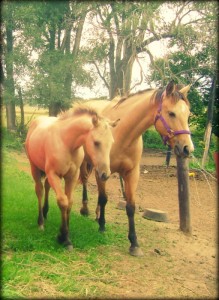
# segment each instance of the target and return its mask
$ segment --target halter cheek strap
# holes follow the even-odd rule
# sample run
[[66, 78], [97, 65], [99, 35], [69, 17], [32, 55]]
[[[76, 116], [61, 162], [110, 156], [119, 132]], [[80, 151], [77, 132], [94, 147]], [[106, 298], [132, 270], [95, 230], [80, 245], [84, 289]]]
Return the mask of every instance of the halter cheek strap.
[[161, 114], [162, 108], [162, 104], [163, 98], [165, 94], [165, 92], [164, 92], [161, 97], [161, 98], [158, 109], [154, 124], [154, 125], [156, 129], [156, 123], [158, 119], [160, 119], [164, 126], [167, 131], [168, 134], [166, 135], [161, 135], [163, 142], [166, 145], [168, 141], [172, 138], [177, 135], [183, 134], [187, 134], [191, 135], [191, 132], [188, 130], [181, 130], [175, 131], [171, 129]]

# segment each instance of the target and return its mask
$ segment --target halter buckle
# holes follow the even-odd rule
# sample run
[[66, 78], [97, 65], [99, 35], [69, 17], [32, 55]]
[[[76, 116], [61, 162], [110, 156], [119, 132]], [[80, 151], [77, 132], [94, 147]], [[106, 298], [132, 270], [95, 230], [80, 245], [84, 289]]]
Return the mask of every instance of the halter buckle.
[[169, 130], [168, 135], [169, 139], [175, 136], [174, 130], [170, 129], [170, 132]]

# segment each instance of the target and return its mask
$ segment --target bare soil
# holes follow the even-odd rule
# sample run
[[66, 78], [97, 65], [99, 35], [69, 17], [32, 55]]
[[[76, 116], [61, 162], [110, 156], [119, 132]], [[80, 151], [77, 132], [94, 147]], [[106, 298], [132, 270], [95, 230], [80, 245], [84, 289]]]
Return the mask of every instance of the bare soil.
[[[177, 298], [216, 299], [218, 294], [218, 276], [217, 272], [218, 260], [218, 241], [217, 237], [218, 211], [218, 200], [217, 193], [218, 185], [215, 174], [211, 175], [195, 170], [190, 178], [190, 191], [192, 226], [192, 235], [183, 234], [179, 229], [178, 190], [176, 172], [176, 160], [172, 156], [169, 168], [165, 166], [165, 152], [145, 151], [142, 156], [141, 165], [141, 173], [136, 198], [136, 230], [138, 234], [138, 239], [144, 253], [142, 258], [131, 257], [128, 253], [112, 253], [120, 258], [112, 270], [119, 279], [115, 287], [111, 287], [109, 297], [122, 298], [127, 299], [128, 297], [141, 298], [159, 297], [163, 299], [168, 297]], [[127, 219], [124, 211], [116, 209], [118, 202], [123, 199], [118, 174], [113, 174], [106, 184], [109, 197], [109, 202], [106, 209], [106, 216], [107, 222], [123, 223], [127, 225]], [[147, 208], [158, 209], [168, 213], [168, 223], [155, 222], [142, 218], [142, 212]], [[29, 168], [25, 154], [21, 155], [15, 155], [21, 169], [29, 172]], [[160, 242], [156, 247], [150, 247], [147, 243], [148, 234], [153, 234], [155, 239], [163, 240], [167, 247]], [[95, 176], [91, 176], [89, 182], [90, 194], [96, 193]], [[154, 232], [146, 232], [143, 225], [149, 222], [154, 222]]]

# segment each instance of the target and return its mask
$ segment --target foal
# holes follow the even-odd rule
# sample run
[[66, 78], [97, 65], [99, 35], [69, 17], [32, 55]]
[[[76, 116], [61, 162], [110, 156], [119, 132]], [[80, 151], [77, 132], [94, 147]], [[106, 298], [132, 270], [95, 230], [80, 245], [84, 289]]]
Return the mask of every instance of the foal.
[[[72, 192], [75, 187], [79, 176], [80, 168], [86, 152], [86, 157], [91, 161], [101, 181], [106, 181], [110, 175], [110, 151], [114, 140], [110, 128], [115, 126], [117, 122], [111, 122], [99, 116], [96, 110], [84, 105], [78, 105], [71, 111], [66, 112], [57, 117], [39, 117], [33, 121], [28, 131], [25, 143], [26, 152], [29, 159], [33, 178], [35, 182], [35, 189], [38, 200], [38, 207], [39, 211], [38, 220], [38, 225], [42, 230], [44, 227], [44, 223], [48, 210], [48, 197], [50, 186], [54, 189], [57, 199], [57, 203], [61, 212], [61, 224], [60, 233], [57, 240], [71, 250], [73, 247], [69, 237], [69, 220], [72, 203]], [[44, 206], [42, 209], [43, 186], [41, 179], [43, 174], [46, 175], [45, 186], [45, 201]], [[65, 184], [64, 191], [61, 184], [61, 178], [64, 178]]]

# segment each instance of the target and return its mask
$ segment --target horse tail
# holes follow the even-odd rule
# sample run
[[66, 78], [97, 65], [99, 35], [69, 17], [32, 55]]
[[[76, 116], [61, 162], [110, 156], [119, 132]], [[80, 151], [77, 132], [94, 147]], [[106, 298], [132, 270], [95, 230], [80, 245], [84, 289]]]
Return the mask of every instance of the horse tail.
[[41, 170], [40, 171], [41, 178], [45, 178], [46, 176], [46, 175], [45, 171]]

